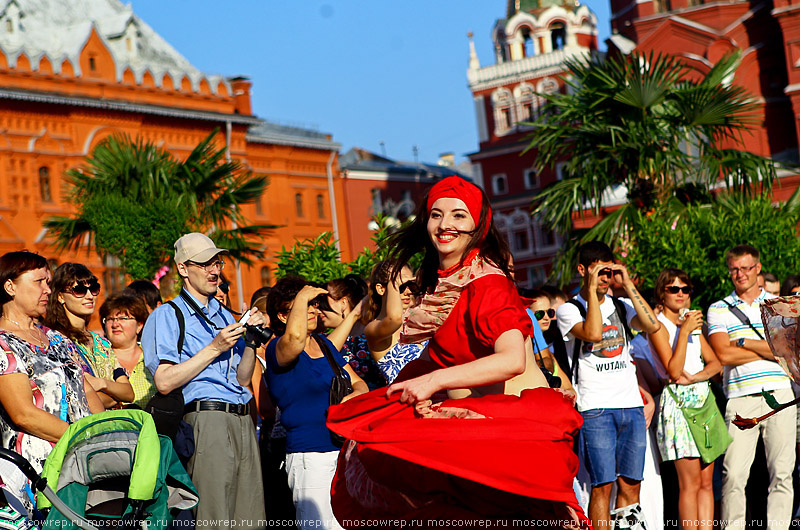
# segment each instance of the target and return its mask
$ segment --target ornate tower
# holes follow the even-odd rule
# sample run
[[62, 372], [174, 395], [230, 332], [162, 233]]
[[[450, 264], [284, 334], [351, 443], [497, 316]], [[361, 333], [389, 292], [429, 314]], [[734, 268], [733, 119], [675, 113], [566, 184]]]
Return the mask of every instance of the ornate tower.
[[575, 0], [508, 0], [506, 18], [496, 21], [492, 33], [495, 65], [480, 67], [471, 33], [469, 37], [470, 57], [467, 75], [476, 110], [479, 150], [469, 155], [473, 165], [476, 181], [484, 187], [496, 212], [497, 226], [507, 235], [515, 261], [516, 277], [519, 284], [532, 286], [542, 283], [559, 245], [558, 237], [550, 230], [533, 221], [529, 214], [531, 198], [544, 186], [558, 179], [557, 172], [538, 174], [532, 169], [533, 152], [520, 156], [528, 143], [525, 138], [531, 127], [525, 123], [535, 119], [543, 102], [541, 94], [567, 90], [562, 77], [566, 70], [565, 61], [597, 52], [597, 18], [589, 8]]

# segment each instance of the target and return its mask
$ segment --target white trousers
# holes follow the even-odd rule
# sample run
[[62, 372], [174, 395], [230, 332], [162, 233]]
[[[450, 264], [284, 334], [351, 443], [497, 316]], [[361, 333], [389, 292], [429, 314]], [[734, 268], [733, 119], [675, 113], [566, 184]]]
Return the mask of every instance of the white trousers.
[[296, 524], [302, 530], [320, 529], [343, 530], [332, 513], [330, 492], [332, 480], [336, 470], [339, 451], [325, 452], [289, 453], [286, 457], [286, 469], [288, 476], [288, 485], [292, 491], [293, 499], [296, 510]]

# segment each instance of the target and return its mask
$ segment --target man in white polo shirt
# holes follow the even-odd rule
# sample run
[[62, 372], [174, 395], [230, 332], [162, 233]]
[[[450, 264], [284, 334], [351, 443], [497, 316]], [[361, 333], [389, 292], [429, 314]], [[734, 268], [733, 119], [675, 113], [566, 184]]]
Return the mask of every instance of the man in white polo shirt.
[[736, 414], [746, 418], [757, 417], [771, 410], [761, 394], [762, 390], [769, 391], [781, 404], [794, 399], [789, 378], [775, 360], [766, 340], [760, 313], [760, 303], [775, 296], [758, 287], [758, 276], [761, 271], [760, 252], [750, 245], [739, 245], [727, 251], [726, 262], [735, 290], [729, 296], [711, 305], [707, 314], [709, 340], [723, 366], [723, 383], [728, 399], [726, 421], [733, 440], [724, 457], [722, 492], [722, 520], [725, 525], [744, 527], [746, 507], [745, 489], [756, 450], [759, 435], [763, 436], [770, 479], [767, 507], [767, 518], [772, 528], [788, 528], [791, 521], [793, 497], [792, 473], [795, 463], [796, 429], [796, 408], [791, 407], [777, 414], [751, 430], [740, 430], [731, 423]]

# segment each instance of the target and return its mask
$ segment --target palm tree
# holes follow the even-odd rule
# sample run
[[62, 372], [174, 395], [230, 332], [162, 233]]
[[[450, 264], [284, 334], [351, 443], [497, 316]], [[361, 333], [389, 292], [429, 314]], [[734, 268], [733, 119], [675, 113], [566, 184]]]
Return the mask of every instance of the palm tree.
[[77, 213], [70, 217], [53, 217], [44, 222], [58, 250], [77, 249], [87, 240], [98, 250], [119, 257], [126, 272], [133, 277], [150, 277], [172, 254], [172, 242], [187, 231], [205, 231], [220, 247], [229, 249], [233, 258], [248, 263], [264, 257], [264, 250], [258, 239], [268, 234], [276, 225], [249, 225], [241, 212], [240, 205], [256, 202], [268, 187], [268, 177], [251, 175], [238, 161], [225, 160], [225, 148], [216, 148], [213, 141], [218, 131], [214, 131], [194, 148], [185, 160], [181, 161], [162, 148], [140, 138], [133, 139], [126, 135], [110, 136], [98, 144], [83, 166], [66, 172], [69, 189], [67, 198], [77, 206]]
[[[776, 174], [773, 160], [730, 146], [741, 145], [743, 135], [758, 119], [758, 104], [743, 88], [730, 83], [740, 58], [738, 51], [724, 57], [704, 75], [670, 55], [633, 55], [604, 60], [599, 57], [568, 61], [568, 92], [543, 96], [547, 101], [531, 135], [528, 150], [535, 150], [535, 168], [540, 171], [563, 161], [563, 178], [535, 196], [533, 214], [544, 223], [571, 237], [577, 243], [598, 238], [616, 247], [630, 240], [634, 214], [659, 206], [673, 212], [680, 209], [687, 198], [708, 197], [708, 190], [721, 186], [743, 193], [752, 193], [756, 188], [769, 189]], [[628, 202], [606, 216], [590, 230], [580, 233], [573, 232], [573, 214], [587, 210], [599, 216], [604, 206], [604, 192], [619, 186], [627, 188]], [[554, 271], [564, 283], [572, 277], [574, 254], [568, 251], [560, 256]], [[576, 244], [567, 247], [574, 251]]]

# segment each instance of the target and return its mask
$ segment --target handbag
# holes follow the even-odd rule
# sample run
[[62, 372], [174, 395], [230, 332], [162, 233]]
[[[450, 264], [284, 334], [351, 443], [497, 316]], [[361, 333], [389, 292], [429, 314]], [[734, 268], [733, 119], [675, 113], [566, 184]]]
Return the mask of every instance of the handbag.
[[704, 463], [711, 463], [724, 453], [732, 442], [732, 438], [729, 433], [725, 422], [713, 394], [710, 390], [703, 405], [699, 407], [684, 407], [668, 384], [667, 389], [686, 420], [691, 434], [693, 438]]
[[[327, 340], [318, 334], [313, 334], [312, 336], [318, 344], [324, 355], [328, 361], [334, 373], [329, 393], [329, 405], [340, 404], [343, 398], [353, 392], [353, 388], [350, 378], [336, 361], [328, 345]], [[345, 438], [331, 431], [330, 433], [331, 439], [335, 446], [340, 447], [344, 444]]]

